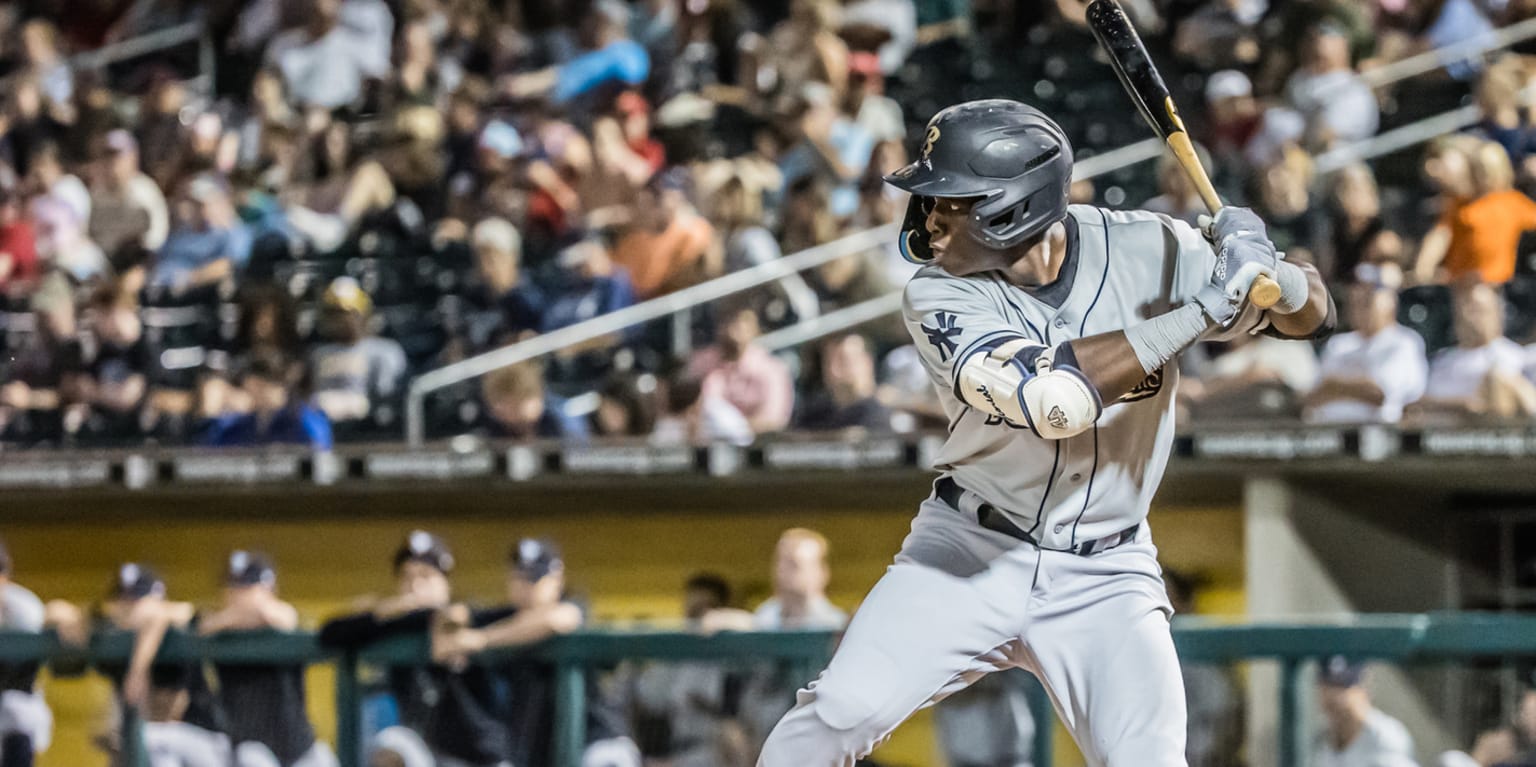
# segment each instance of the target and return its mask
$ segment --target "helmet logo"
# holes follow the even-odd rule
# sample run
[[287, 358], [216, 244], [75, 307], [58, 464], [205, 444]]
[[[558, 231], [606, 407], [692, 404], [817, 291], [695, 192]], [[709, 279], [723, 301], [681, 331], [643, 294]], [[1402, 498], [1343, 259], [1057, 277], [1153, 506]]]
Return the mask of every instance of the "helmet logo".
[[937, 141], [942, 133], [937, 125], [930, 125], [927, 131], [924, 143], [921, 149], [920, 156], [921, 161], [931, 166], [931, 154]]

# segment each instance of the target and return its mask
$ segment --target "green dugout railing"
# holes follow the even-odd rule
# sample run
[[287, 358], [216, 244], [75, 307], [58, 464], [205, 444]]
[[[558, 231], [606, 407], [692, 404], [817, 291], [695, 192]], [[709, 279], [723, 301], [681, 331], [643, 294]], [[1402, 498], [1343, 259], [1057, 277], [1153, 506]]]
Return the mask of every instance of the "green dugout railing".
[[[1472, 613], [1443, 613], [1418, 615], [1365, 615], [1331, 622], [1226, 624], [1183, 618], [1175, 622], [1174, 636], [1182, 661], [1223, 663], [1272, 659], [1280, 663], [1279, 760], [1280, 767], [1299, 767], [1309, 739], [1302, 716], [1309, 700], [1304, 678], [1308, 660], [1338, 653], [1360, 659], [1412, 664], [1464, 660], [1536, 657], [1536, 616]], [[552, 767], [578, 767], [585, 738], [586, 673], [625, 660], [776, 662], [788, 665], [797, 678], [809, 681], [830, 656], [836, 637], [824, 632], [725, 633], [709, 636], [675, 632], [594, 630], [559, 638], [525, 650], [490, 653], [481, 662], [494, 663], [516, 657], [552, 664], [556, 674], [556, 764]], [[347, 653], [321, 649], [312, 633], [255, 632], [202, 638], [181, 634], [169, 635], [159, 654], [161, 659], [280, 665], [334, 663], [336, 668], [337, 752], [345, 767], [363, 766], [359, 672], [361, 665], [406, 666], [428, 662], [425, 637], [392, 639]], [[130, 634], [99, 635], [85, 650], [63, 647], [52, 634], [0, 633], [0, 662], [50, 661], [61, 667], [125, 662], [133, 646]], [[1042, 690], [1035, 688], [1033, 704], [1036, 720], [1036, 765], [1050, 765], [1052, 718]], [[129, 731], [124, 748], [133, 748], [135, 733]]]

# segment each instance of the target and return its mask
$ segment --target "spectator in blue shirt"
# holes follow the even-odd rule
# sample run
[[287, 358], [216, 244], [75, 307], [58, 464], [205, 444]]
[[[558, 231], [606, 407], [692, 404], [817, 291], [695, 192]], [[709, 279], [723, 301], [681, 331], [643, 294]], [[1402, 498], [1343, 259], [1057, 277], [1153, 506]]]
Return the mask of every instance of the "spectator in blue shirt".
[[540, 321], [540, 332], [549, 332], [628, 307], [636, 301], [628, 271], [613, 262], [604, 246], [598, 240], [584, 240], [562, 250], [557, 260], [559, 270], [550, 281]]
[[154, 258], [150, 284], [169, 287], [177, 293], [216, 283], [232, 277], [237, 269], [242, 268], [249, 257], [251, 242], [249, 233], [236, 215], [227, 189], [222, 182], [205, 174], [190, 181], [175, 205], [175, 225]]
[[253, 359], [241, 383], [252, 403], [252, 411], [244, 414], [231, 414], [215, 418], [208, 424], [203, 443], [212, 446], [250, 446], [276, 444], [306, 445], [320, 451], [330, 450], [333, 443], [330, 423], [324, 414], [304, 402], [298, 366], [277, 354], [262, 354]]
[[615, 0], [596, 0], [578, 29], [581, 45], [587, 51], [558, 66], [512, 77], [506, 84], [506, 93], [518, 99], [546, 94], [555, 104], [567, 104], [590, 96], [609, 86], [636, 86], [644, 83], [650, 72], [650, 58], [644, 46], [628, 38], [629, 10], [625, 3]]

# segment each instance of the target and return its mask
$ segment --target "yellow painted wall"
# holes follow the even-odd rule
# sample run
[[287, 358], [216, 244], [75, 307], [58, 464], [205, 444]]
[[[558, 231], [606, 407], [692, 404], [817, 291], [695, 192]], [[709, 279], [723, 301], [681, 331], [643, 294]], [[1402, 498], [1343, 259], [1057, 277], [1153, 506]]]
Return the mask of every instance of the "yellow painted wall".
[[[401, 499], [379, 500], [373, 514], [367, 506], [312, 519], [250, 513], [248, 501], [236, 520], [219, 520], [220, 508], [213, 504], [200, 514], [181, 507], [160, 517], [152, 502], [114, 520], [83, 515], [65, 523], [42, 518], [10, 523], [0, 504], [0, 531], [16, 558], [17, 580], [43, 596], [83, 602], [99, 597], [117, 563], [134, 558], [154, 565], [167, 579], [172, 597], [207, 604], [217, 596], [217, 576], [224, 552], [233, 547], [253, 547], [272, 553], [279, 567], [281, 592], [298, 606], [308, 626], [344, 608], [353, 595], [390, 590], [389, 558], [404, 533], [418, 524], [445, 536], [454, 547], [461, 566], [454, 579], [461, 597], [488, 603], [499, 600], [503, 558], [510, 542], [520, 535], [548, 535], [563, 543], [573, 586], [589, 597], [598, 619], [669, 619], [680, 614], [680, 585], [691, 573], [709, 569], [728, 577], [749, 607], [768, 591], [768, 555], [779, 532], [788, 526], [810, 526], [824, 531], [833, 543], [833, 601], [852, 609], [883, 571], [907, 531], [910, 510], [893, 503], [877, 509], [811, 509], [787, 496], [781, 508], [772, 495], [757, 497], [746, 510], [698, 509], [669, 513], [631, 511], [620, 493], [598, 508], [559, 503], [545, 509], [521, 505], [516, 515], [491, 515], [452, 504], [421, 503], [422, 494], [403, 515]], [[1241, 517], [1229, 510], [1163, 509], [1153, 515], [1155, 535], [1166, 563], [1203, 574], [1212, 585], [1202, 596], [1203, 612], [1242, 612]], [[89, 767], [104, 764], [87, 742], [109, 694], [103, 682], [91, 679], [47, 681], [47, 691], [58, 721], [58, 738], [41, 767]], [[940, 764], [926, 714], [900, 730], [879, 756], [895, 766]], [[310, 711], [327, 739], [335, 732], [329, 669], [321, 667], [310, 672]], [[1065, 744], [1059, 766], [1081, 763]]]

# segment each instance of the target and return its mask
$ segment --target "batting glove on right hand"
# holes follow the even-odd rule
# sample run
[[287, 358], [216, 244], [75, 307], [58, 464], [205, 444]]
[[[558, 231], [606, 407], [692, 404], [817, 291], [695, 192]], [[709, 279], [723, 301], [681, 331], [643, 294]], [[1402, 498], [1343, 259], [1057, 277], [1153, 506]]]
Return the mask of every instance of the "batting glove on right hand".
[[1261, 275], [1273, 279], [1278, 271], [1280, 257], [1269, 238], [1263, 221], [1251, 209], [1236, 207], [1225, 207], [1212, 219], [1201, 217], [1200, 224], [1211, 239], [1216, 250], [1216, 259], [1212, 277], [1228, 297], [1240, 303], [1245, 300], [1253, 282]]

